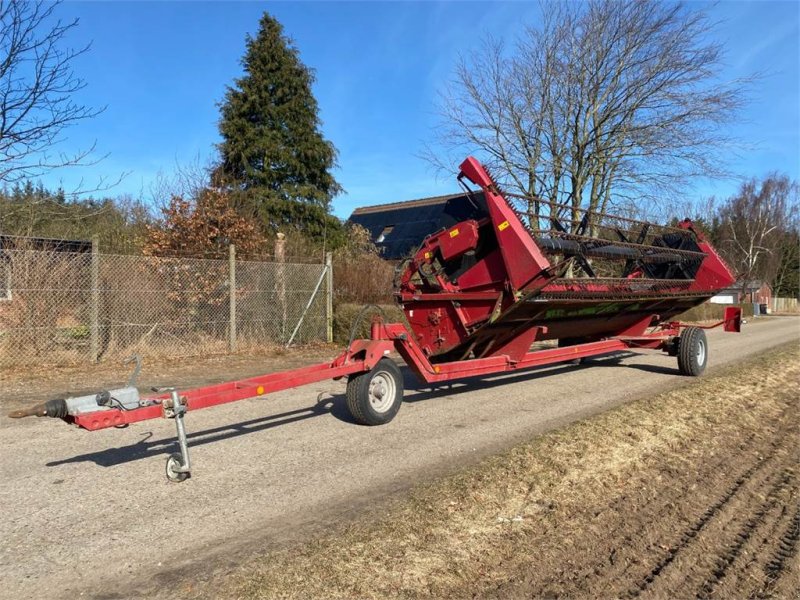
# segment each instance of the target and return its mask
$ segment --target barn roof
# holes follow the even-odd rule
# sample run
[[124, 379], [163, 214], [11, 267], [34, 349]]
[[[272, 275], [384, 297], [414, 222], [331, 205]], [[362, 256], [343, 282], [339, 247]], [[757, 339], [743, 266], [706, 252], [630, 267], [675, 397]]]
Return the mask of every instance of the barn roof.
[[369, 231], [371, 240], [380, 248], [383, 256], [388, 259], [400, 259], [406, 256], [419, 245], [427, 235], [448, 227], [466, 219], [483, 217], [486, 213], [485, 203], [482, 192], [469, 195], [462, 193], [431, 197], [400, 202], [356, 208], [350, 217], [349, 222], [360, 225]]
[[735, 284], [717, 292], [719, 294], [737, 293], [742, 292], [743, 288], [748, 292], [761, 290], [759, 289], [766, 285], [770, 290], [772, 289], [771, 285], [766, 282], [758, 280], [752, 280], [745, 283], [740, 281]]

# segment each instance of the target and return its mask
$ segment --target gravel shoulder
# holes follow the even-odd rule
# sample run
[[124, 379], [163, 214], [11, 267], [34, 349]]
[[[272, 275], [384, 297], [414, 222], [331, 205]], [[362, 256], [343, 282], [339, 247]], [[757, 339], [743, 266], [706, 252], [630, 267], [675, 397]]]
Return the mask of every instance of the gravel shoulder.
[[[431, 390], [407, 378], [407, 400], [395, 421], [381, 428], [358, 427], [349, 420], [344, 405], [344, 382], [326, 382], [187, 415], [194, 466], [193, 479], [179, 485], [168, 484], [163, 476], [164, 459], [174, 446], [172, 422], [151, 421], [123, 429], [86, 433], [51, 420], [35, 419], [14, 422], [0, 416], [0, 540], [1, 598], [180, 597], [197, 593], [207, 581], [234, 571], [254, 553], [282, 547], [358, 517], [383, 511], [384, 504], [401, 498], [412, 486], [449, 473], [544, 432], [662, 390], [688, 385], [689, 380], [677, 376], [675, 360], [660, 354], [638, 354], [591, 361], [585, 366], [557, 366], [521, 374], [461, 382]], [[710, 332], [710, 373], [784, 343], [800, 340], [800, 318], [769, 318], [745, 327], [741, 335]], [[19, 398], [17, 383], [3, 381], [3, 413]], [[204, 381], [239, 376], [225, 370], [215, 372], [206, 364]], [[167, 374], [144, 372], [143, 383], [165, 384]], [[47, 381], [51, 389], [59, 388], [59, 381]]]

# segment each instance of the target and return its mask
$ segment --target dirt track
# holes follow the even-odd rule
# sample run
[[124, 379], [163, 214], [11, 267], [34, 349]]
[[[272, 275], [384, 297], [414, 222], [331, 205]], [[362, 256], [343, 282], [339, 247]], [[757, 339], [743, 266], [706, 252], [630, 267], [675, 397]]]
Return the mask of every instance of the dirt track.
[[[392, 425], [380, 428], [359, 428], [348, 421], [343, 405], [343, 383], [327, 383], [188, 415], [195, 468], [193, 480], [177, 486], [164, 482], [163, 459], [172, 444], [172, 423], [159, 421], [89, 435], [45, 419], [17, 423], [1, 418], [0, 519], [2, 598], [74, 597], [82, 591], [89, 597], [125, 597], [181, 594], [211, 575], [210, 564], [222, 570], [247, 554], [251, 545], [279, 544], [352, 514], [420, 480], [440, 474], [540, 432], [664, 388], [688, 383], [675, 375], [674, 358], [636, 355], [619, 361], [601, 360], [584, 367], [556, 367], [521, 376], [485, 379], [431, 392], [408, 380], [407, 402]], [[692, 559], [693, 539], [714, 526], [735, 541], [744, 536], [739, 553], [719, 559], [733, 565], [750, 543], [757, 543], [756, 525], [736, 521], [735, 503], [749, 494], [771, 489], [763, 503], [764, 516], [777, 509], [780, 497], [796, 483], [796, 475], [783, 470], [743, 469], [742, 481], [721, 503], [675, 556], [659, 569], [652, 581], [668, 582], [669, 565]], [[780, 318], [748, 326], [740, 336], [711, 333], [711, 368], [756, 354], [763, 349], [799, 338], [800, 319]], [[795, 514], [774, 520], [792, 536]], [[640, 591], [655, 593], [657, 588], [646, 582]], [[326, 400], [316, 403], [318, 393], [327, 393]]]

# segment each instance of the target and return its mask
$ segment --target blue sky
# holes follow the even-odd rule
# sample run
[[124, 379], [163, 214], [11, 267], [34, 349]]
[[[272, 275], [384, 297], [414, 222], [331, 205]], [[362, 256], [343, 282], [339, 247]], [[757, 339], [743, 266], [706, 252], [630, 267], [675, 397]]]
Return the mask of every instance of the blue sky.
[[[78, 17], [81, 23], [71, 36], [75, 45], [92, 41], [92, 49], [75, 64], [76, 71], [88, 84], [78, 100], [94, 106], [108, 106], [103, 115], [72, 128], [62, 150], [85, 147], [96, 140], [99, 154], [110, 154], [96, 166], [54, 173], [42, 179], [47, 186], [71, 189], [82, 179], [90, 187], [100, 178], [131, 172], [109, 195], [148, 195], [159, 172], [168, 175], [179, 165], [212, 160], [217, 136], [218, 103], [223, 97], [226, 85], [241, 74], [240, 62], [246, 33], [255, 33], [260, 14], [266, 9], [276, 17], [299, 48], [302, 60], [316, 71], [315, 93], [320, 107], [324, 134], [340, 151], [336, 176], [347, 192], [334, 200], [334, 213], [346, 218], [354, 207], [446, 193], [457, 190], [453, 179], [438, 177], [419, 155], [424, 144], [432, 141], [437, 92], [448, 78], [459, 55], [468, 52], [483, 32], [511, 39], [527, 24], [536, 24], [538, 11], [535, 3], [507, 2], [296, 2], [292, 3], [222, 2], [68, 2], [57, 9], [63, 18]], [[800, 2], [723, 2], [711, 8], [712, 15], [721, 21], [717, 36], [728, 48], [724, 78], [760, 71], [766, 75], [755, 88], [750, 106], [732, 132], [755, 147], [732, 159], [732, 168], [744, 176], [758, 176], [779, 169], [800, 180], [800, 32]], [[738, 183], [698, 181], [691, 196], [724, 196], [734, 191]]]

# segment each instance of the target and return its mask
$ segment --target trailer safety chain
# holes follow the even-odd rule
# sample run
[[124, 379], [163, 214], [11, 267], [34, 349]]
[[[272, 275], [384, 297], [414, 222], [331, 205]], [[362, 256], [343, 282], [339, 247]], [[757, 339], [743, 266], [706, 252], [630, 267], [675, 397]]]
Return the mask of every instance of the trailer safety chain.
[[181, 398], [178, 391], [173, 387], [166, 388], [152, 388], [154, 392], [170, 392], [170, 398], [162, 402], [162, 414], [165, 419], [175, 419], [177, 440], [181, 452], [170, 454], [166, 462], [166, 475], [168, 480], [172, 482], [181, 482], [191, 477], [191, 465], [184, 419], [187, 410], [185, 398]]

